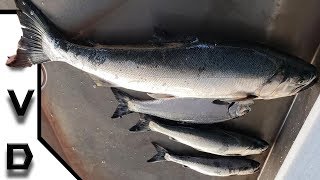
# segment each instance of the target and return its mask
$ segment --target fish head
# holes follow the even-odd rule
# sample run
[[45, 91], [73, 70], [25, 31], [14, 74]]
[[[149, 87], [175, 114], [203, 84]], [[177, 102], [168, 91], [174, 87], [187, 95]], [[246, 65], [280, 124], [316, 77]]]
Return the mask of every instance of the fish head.
[[318, 78], [318, 73], [316, 68], [312, 65], [307, 63], [303, 64], [302, 63], [300, 64], [295, 65], [290, 64], [285, 73], [286, 75], [287, 73], [287, 77], [285, 81], [281, 83], [275, 91], [275, 95], [279, 97], [287, 96], [286, 95], [287, 92], [290, 97], [290, 95], [294, 95], [310, 87], [315, 83], [317, 78]]
[[310, 87], [316, 83], [318, 78], [318, 72], [316, 67], [301, 60], [298, 61], [288, 62], [283, 66], [279, 70], [269, 81], [265, 84], [260, 93], [262, 98], [266, 99], [270, 99], [283, 97], [290, 96], [294, 95]]
[[269, 146], [269, 145], [266, 141], [262, 140], [253, 140], [250, 144], [249, 149], [248, 147], [249, 151], [247, 151], [251, 153], [249, 154], [259, 154], [267, 150]]
[[260, 168], [260, 163], [255, 161], [252, 161], [251, 164], [253, 173], [258, 172]]
[[239, 175], [246, 175], [255, 173], [259, 171], [260, 167], [260, 163], [256, 161], [250, 159], [250, 160], [248, 159], [246, 163], [242, 165], [242, 166], [238, 174]]

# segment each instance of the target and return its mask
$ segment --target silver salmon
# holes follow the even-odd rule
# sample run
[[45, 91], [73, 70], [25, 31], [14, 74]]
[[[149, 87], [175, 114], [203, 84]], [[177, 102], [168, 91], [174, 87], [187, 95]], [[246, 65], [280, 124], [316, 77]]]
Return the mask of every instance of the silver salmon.
[[263, 140], [256, 138], [251, 137], [237, 133], [217, 128], [206, 130], [176, 125], [174, 126], [161, 123], [157, 120], [150, 116], [144, 115], [137, 124], [130, 129], [130, 131], [146, 131], [150, 130], [156, 132], [169, 136], [171, 140], [172, 139], [186, 145], [203, 152], [225, 156], [244, 156], [263, 153], [268, 147], [268, 143]]
[[24, 67], [51, 61], [63, 61], [79, 69], [92, 74], [116, 86], [138, 91], [167, 95], [175, 97], [206, 98], [213, 98], [223, 100], [240, 100], [248, 98], [269, 99], [293, 95], [310, 86], [317, 76], [316, 68], [300, 59], [259, 45], [241, 45], [226, 43], [209, 44], [198, 41], [186, 43], [173, 42], [160, 44], [152, 43], [143, 45], [109, 46], [99, 46], [93, 47], [76, 44], [66, 39], [50, 20], [46, 18], [40, 10], [29, 0], [15, 0], [17, 7], [21, 10], [17, 12], [22, 27], [23, 35], [20, 40], [16, 56], [7, 61], [7, 66]]
[[260, 166], [260, 163], [253, 160], [242, 157], [227, 157], [219, 156], [215, 158], [208, 158], [192, 156], [185, 156], [177, 155], [174, 153], [170, 152], [156, 143], [152, 143], [157, 150], [157, 154], [146, 162], [152, 162], [169, 161], [177, 163], [201, 173], [206, 175], [213, 176], [222, 176], [241, 175], [245, 175], [252, 174], [258, 171]]
[[244, 115], [251, 111], [250, 105], [254, 102], [251, 100], [220, 104], [214, 103], [214, 101], [209, 99], [189, 98], [166, 98], [150, 100], [139, 100], [124, 92], [120, 90], [115, 88], [111, 88], [115, 96], [119, 103], [117, 108], [112, 117], [113, 118], [118, 118], [123, 116], [132, 112], [136, 112], [155, 116], [175, 121], [184, 122], [196, 123], [203, 124], [215, 123], [224, 121], [236, 118]]

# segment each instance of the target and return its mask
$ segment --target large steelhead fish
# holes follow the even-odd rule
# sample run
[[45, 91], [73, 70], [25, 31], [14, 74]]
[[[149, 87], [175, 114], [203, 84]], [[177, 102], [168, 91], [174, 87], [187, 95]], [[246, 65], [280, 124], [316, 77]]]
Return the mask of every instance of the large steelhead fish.
[[237, 102], [218, 104], [209, 99], [197, 98], [165, 98], [149, 100], [139, 100], [124, 92], [120, 90], [115, 88], [111, 88], [111, 89], [119, 103], [117, 108], [112, 117], [113, 118], [118, 118], [130, 113], [135, 112], [152, 115], [155, 116], [175, 121], [182, 122], [194, 123], [203, 124], [215, 123], [224, 121], [236, 118], [244, 115], [251, 111], [250, 105], [252, 105], [254, 101], [250, 100]]
[[169, 136], [170, 138], [183, 144], [187, 145], [196, 149], [203, 152], [225, 156], [244, 156], [263, 153], [269, 147], [268, 143], [263, 140], [256, 138], [251, 137], [234, 132], [228, 131], [221, 129], [216, 128], [208, 130], [181, 126], [177, 125], [174, 126], [161, 123], [150, 116], [144, 115], [137, 124], [130, 129], [130, 131], [146, 131], [150, 130], [156, 132]]
[[172, 152], [170, 152], [156, 143], [153, 144], [158, 153], [146, 162], [152, 162], [169, 161], [177, 163], [201, 173], [206, 175], [213, 176], [222, 176], [241, 175], [245, 175], [252, 174], [258, 171], [260, 166], [260, 163], [253, 160], [242, 157], [228, 157], [218, 156], [215, 158], [209, 158], [193, 156], [186, 156], [178, 155]]
[[233, 100], [239, 100], [248, 98], [269, 99], [293, 95], [309, 86], [318, 75], [315, 67], [298, 58], [288, 55], [257, 45], [210, 44], [197, 41], [188, 43], [165, 43], [160, 45], [150, 44], [143, 45], [90, 47], [73, 43], [67, 40], [53, 24], [30, 0], [15, 0], [17, 7], [21, 10], [17, 12], [22, 27], [23, 35], [20, 40], [16, 56], [7, 61], [8, 66], [23, 67], [51, 61], [63, 61], [77, 68], [101, 78], [117, 86], [133, 90], [177, 97], [210, 98]]

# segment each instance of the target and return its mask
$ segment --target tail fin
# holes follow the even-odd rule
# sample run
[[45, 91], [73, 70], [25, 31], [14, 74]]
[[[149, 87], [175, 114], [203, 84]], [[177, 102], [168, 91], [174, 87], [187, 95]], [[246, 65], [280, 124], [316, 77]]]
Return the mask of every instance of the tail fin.
[[168, 153], [168, 150], [167, 150], [158, 144], [154, 142], [152, 142], [152, 143], [155, 148], [157, 152], [158, 153], [151, 158], [152, 159], [147, 160], [147, 162], [151, 162], [151, 163], [163, 161], [167, 160], [165, 158], [165, 154]]
[[17, 56], [11, 56], [7, 61], [6, 65], [13, 67], [25, 67], [45, 62], [50, 61], [48, 57], [43, 53], [43, 40], [44, 36], [48, 36], [49, 31], [49, 27], [50, 21], [46, 19], [40, 10], [29, 0], [15, 0], [16, 5], [20, 10], [16, 11], [22, 27], [23, 35], [20, 40], [18, 44]]
[[149, 116], [144, 114], [140, 114], [140, 118], [137, 124], [130, 128], [129, 131], [136, 132], [143, 132], [148, 131], [150, 130], [149, 125], [150, 120], [151, 120]]
[[128, 94], [116, 88], [111, 88], [111, 89], [119, 103], [119, 104], [116, 110], [112, 116], [111, 118], [121, 118], [122, 116], [133, 112], [129, 109], [128, 105], [128, 101], [135, 99], [136, 98], [134, 98]]

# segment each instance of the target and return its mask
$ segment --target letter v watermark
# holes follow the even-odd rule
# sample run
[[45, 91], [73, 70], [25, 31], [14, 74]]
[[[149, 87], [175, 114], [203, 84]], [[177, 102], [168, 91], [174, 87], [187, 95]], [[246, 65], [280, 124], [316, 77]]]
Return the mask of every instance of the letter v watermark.
[[28, 90], [27, 95], [26, 95], [22, 105], [21, 107], [20, 104], [18, 100], [14, 91], [15, 90], [8, 90], [9, 95], [15, 109], [18, 116], [24, 116], [25, 113], [31, 100], [34, 90]]

